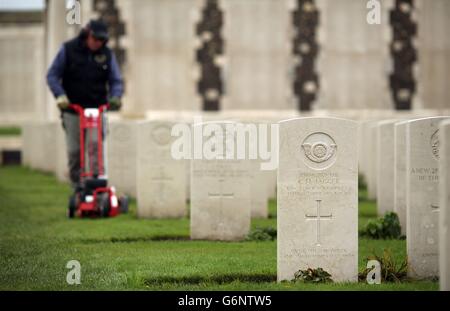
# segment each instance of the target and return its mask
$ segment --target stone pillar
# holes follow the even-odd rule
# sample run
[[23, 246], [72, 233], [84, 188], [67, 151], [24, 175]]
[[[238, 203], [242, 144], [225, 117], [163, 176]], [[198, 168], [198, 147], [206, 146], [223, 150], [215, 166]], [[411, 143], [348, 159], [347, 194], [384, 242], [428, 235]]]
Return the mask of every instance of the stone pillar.
[[450, 37], [447, 32], [450, 28], [450, 1], [446, 0], [435, 0], [431, 1], [417, 0], [418, 27], [418, 91], [419, 101], [415, 108], [440, 109], [449, 107], [450, 90], [448, 81], [450, 77]]
[[294, 109], [297, 105], [293, 96], [292, 86], [289, 77], [289, 72], [292, 67], [290, 28], [292, 21], [291, 12], [287, 1], [273, 0], [227, 0], [222, 2], [225, 21], [224, 25], [225, 55], [226, 59], [224, 69], [225, 93], [222, 109]]
[[44, 47], [43, 42], [44, 34], [41, 24], [36, 24], [13, 25], [5, 23], [0, 25], [0, 124], [15, 124], [32, 120], [43, 119], [44, 115], [43, 111], [44, 87], [44, 70], [43, 53]]
[[318, 75], [316, 71], [316, 62], [319, 51], [316, 35], [320, 17], [320, 13], [318, 11], [314, 0], [296, 0], [296, 9], [292, 12], [294, 30], [293, 47], [294, 61], [295, 65], [293, 81], [294, 92], [297, 97], [299, 110], [304, 111], [309, 111], [317, 97], [318, 89]]
[[127, 60], [124, 69], [124, 76], [127, 83], [127, 93], [124, 102], [124, 109], [123, 113], [143, 116], [146, 110], [177, 110], [188, 109], [199, 110], [200, 100], [196, 91], [196, 82], [194, 78], [194, 72], [196, 66], [194, 54], [195, 24], [195, 18], [198, 14], [201, 1], [197, 0], [183, 0], [123, 1], [116, 3], [121, 10], [121, 16], [126, 25], [126, 33], [124, 46], [127, 50]]
[[198, 92], [202, 98], [202, 108], [206, 111], [215, 111], [220, 110], [220, 103], [223, 92], [222, 70], [224, 47], [224, 42], [222, 34], [223, 20], [223, 11], [218, 0], [205, 0], [200, 19], [196, 25], [196, 35], [198, 36], [196, 54], [196, 60], [199, 64], [199, 75], [197, 85]]
[[81, 3], [81, 27], [85, 26], [91, 19], [95, 19], [98, 18], [98, 14], [94, 10], [94, 0], [82, 0]]
[[381, 1], [381, 23], [372, 25], [367, 22], [366, 18], [369, 11], [366, 7], [367, 1], [355, 0], [328, 1], [323, 0], [317, 0], [317, 4], [320, 14], [320, 21], [318, 33], [318, 38], [320, 49], [318, 60], [318, 71], [320, 79], [320, 88], [318, 101], [314, 108], [327, 109], [336, 109], [349, 108], [353, 109], [370, 108], [391, 109], [388, 86], [388, 66], [390, 57], [388, 53], [388, 44], [390, 35], [387, 10], [391, 1]]
[[[46, 0], [45, 34], [46, 45], [45, 62], [47, 71], [57, 53], [62, 43], [68, 39], [68, 25], [66, 21], [66, 10], [65, 1], [57, 0]], [[45, 104], [45, 118], [49, 120], [56, 120], [59, 115], [54, 98], [50, 91], [47, 89], [47, 94]], [[44, 74], [45, 77], [46, 72]]]
[[390, 12], [390, 23], [392, 30], [392, 40], [390, 43], [390, 51], [392, 59], [392, 70], [389, 76], [392, 100], [396, 110], [410, 110], [414, 101], [417, 99], [416, 95], [416, 79], [415, 75], [416, 69], [417, 53], [415, 39], [417, 35], [417, 24], [415, 18], [415, 11], [414, 0], [396, 0]]

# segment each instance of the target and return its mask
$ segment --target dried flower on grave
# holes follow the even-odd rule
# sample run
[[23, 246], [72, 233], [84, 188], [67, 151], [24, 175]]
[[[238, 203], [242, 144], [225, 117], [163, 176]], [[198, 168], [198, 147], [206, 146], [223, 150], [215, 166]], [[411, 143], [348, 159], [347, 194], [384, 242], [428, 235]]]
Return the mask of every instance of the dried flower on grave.
[[296, 281], [308, 283], [328, 283], [333, 282], [332, 277], [331, 279], [331, 274], [319, 267], [320, 268], [312, 269], [314, 268], [309, 268], [305, 270], [298, 270], [294, 275], [294, 281]]
[[[399, 282], [407, 280], [407, 272], [408, 268], [407, 259], [405, 259], [400, 262], [396, 262], [396, 261], [390, 250], [385, 249], [382, 255], [376, 254], [368, 257], [366, 261], [372, 260], [376, 260], [380, 263], [381, 269], [381, 282]], [[368, 268], [359, 273], [359, 280], [362, 282], [366, 282], [367, 275], [371, 268]]]

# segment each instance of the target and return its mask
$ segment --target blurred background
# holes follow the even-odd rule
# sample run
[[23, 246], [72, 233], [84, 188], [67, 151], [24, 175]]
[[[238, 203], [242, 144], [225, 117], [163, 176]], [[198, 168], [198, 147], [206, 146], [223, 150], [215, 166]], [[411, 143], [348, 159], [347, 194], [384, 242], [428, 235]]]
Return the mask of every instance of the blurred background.
[[[4, 125], [18, 125], [30, 120], [57, 120], [60, 115], [45, 83], [45, 73], [61, 44], [76, 35], [91, 18], [102, 18], [108, 23], [111, 38], [109, 45], [114, 51], [120, 64], [126, 85], [124, 103], [120, 116], [126, 118], [143, 118], [155, 111], [235, 111], [293, 111], [297, 112], [351, 110], [358, 115], [370, 115], [372, 110], [449, 109], [450, 87], [449, 77], [450, 71], [450, 0], [389, 0], [377, 1], [355, 0], [80, 0], [0, 0], [0, 123]], [[378, 5], [367, 7], [372, 2], [379, 4], [380, 19], [378, 24], [369, 23], [368, 16]]]

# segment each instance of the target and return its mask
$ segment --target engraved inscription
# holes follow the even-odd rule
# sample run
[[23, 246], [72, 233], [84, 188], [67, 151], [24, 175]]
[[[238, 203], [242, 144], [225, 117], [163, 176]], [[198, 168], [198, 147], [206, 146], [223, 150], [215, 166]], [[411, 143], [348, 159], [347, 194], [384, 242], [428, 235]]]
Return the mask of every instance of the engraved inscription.
[[208, 197], [211, 199], [218, 199], [219, 201], [219, 205], [218, 222], [216, 225], [216, 230], [221, 231], [225, 230], [225, 225], [223, 221], [224, 220], [223, 213], [223, 200], [226, 199], [233, 199], [234, 197], [234, 193], [232, 192], [224, 192], [223, 187], [224, 179], [220, 179], [219, 182], [219, 191], [217, 192], [208, 192]]
[[352, 188], [350, 185], [346, 185], [340, 182], [339, 174], [335, 173], [299, 173], [297, 180], [298, 185], [294, 186], [289, 186], [286, 188], [288, 197], [300, 197], [306, 195], [316, 195], [320, 196], [327, 195], [346, 195], [352, 193]]
[[438, 168], [411, 168], [410, 174], [411, 172], [411, 177], [415, 176], [414, 177], [419, 181], [438, 182], [439, 180]]
[[354, 257], [354, 254], [348, 252], [348, 250], [340, 248], [328, 248], [320, 247], [322, 248], [312, 247], [307, 247], [303, 248], [297, 248], [291, 249], [289, 253], [284, 254], [284, 259], [301, 258], [306, 258], [310, 257], [319, 258], [330, 258], [335, 259], [339, 257]]

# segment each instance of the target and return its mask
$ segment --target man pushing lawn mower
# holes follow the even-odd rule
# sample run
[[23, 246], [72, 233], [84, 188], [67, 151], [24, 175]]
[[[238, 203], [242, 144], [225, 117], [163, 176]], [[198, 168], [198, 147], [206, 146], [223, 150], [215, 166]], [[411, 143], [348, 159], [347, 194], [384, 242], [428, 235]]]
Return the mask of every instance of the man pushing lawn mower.
[[67, 144], [69, 172], [74, 194], [70, 197], [68, 213], [69, 217], [108, 217], [115, 216], [120, 212], [126, 212], [128, 208], [127, 197], [117, 198], [114, 187], [108, 187], [105, 164], [105, 155], [104, 141], [106, 134], [106, 121], [105, 114], [107, 107], [111, 110], [119, 110], [121, 106], [121, 97], [123, 93], [123, 83], [118, 65], [113, 53], [106, 45], [108, 38], [108, 33], [106, 24], [99, 20], [91, 20], [81, 31], [77, 37], [64, 43], [50, 67], [47, 74], [47, 82], [61, 112], [62, 124], [65, 131]]

